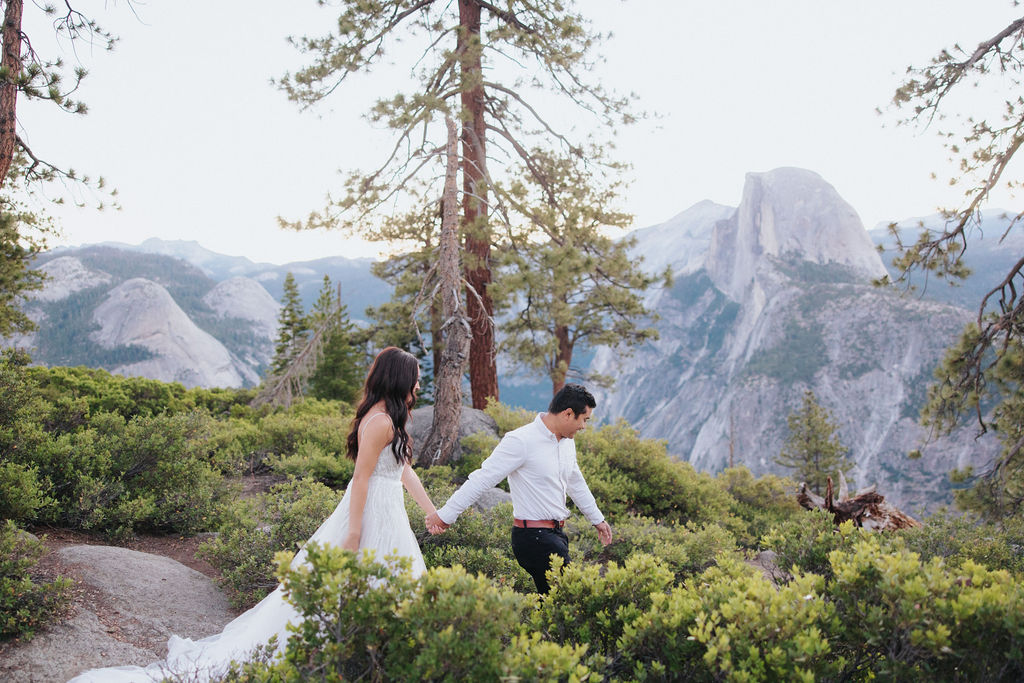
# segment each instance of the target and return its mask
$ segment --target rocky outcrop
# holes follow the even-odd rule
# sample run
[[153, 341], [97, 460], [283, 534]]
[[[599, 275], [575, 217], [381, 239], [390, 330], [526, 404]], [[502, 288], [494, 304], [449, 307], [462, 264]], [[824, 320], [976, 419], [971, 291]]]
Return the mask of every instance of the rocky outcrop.
[[77, 258], [66, 256], [53, 259], [44, 264], [38, 269], [46, 275], [43, 288], [31, 295], [34, 300], [48, 302], [62, 300], [76, 292], [112, 282], [112, 276], [106, 273], [89, 269]]
[[822, 265], [846, 266], [870, 279], [885, 276], [885, 268], [855, 210], [837, 194], [834, 188], [813, 172], [794, 168], [783, 168], [764, 173], [748, 173], [741, 204], [728, 220], [715, 225], [705, 265], [716, 287], [738, 302], [746, 297], [759, 265], [766, 257], [785, 258], [789, 257]]
[[13, 682], [62, 683], [85, 670], [102, 667], [128, 665], [144, 666], [166, 657], [168, 637], [174, 634], [198, 639], [219, 632], [235, 616], [225, 597], [206, 576], [168, 558], [116, 547], [77, 545], [64, 547], [56, 553], [66, 572], [74, 577], [84, 598], [67, 620], [50, 628], [27, 643], [7, 644], [0, 655], [0, 679]]
[[90, 338], [104, 348], [139, 346], [153, 354], [149, 359], [117, 366], [111, 371], [130, 376], [143, 376], [170, 382], [179, 382], [188, 387], [201, 386], [242, 386], [246, 380], [259, 381], [253, 372], [235, 362], [228, 350], [212, 336], [198, 327], [181, 309], [167, 291], [157, 283], [141, 278], [134, 278], [124, 282], [109, 292], [106, 298], [93, 312], [93, 318], [100, 328]]
[[869, 281], [886, 271], [858, 217], [834, 189], [812, 172], [782, 169], [748, 176], [742, 202], [728, 219], [715, 221], [703, 268], [678, 277], [671, 288], [659, 290], [649, 303], [658, 314], [659, 339], [641, 346], [628, 356], [614, 349], [600, 349], [590, 369], [616, 378], [613, 389], [596, 392], [604, 419], [626, 418], [646, 437], [667, 439], [669, 450], [702, 470], [717, 472], [731, 463], [748, 465], [756, 473], [787, 473], [774, 462], [787, 436], [786, 417], [799, 407], [803, 392], [810, 388], [838, 421], [840, 441], [849, 447], [857, 468], [851, 474], [857, 488], [875, 484], [897, 505], [909, 511], [949, 500], [948, 471], [985, 460], [992, 454], [993, 445], [974, 441], [970, 426], [929, 444], [918, 461], [906, 458], [925, 438], [918, 417], [934, 367], [971, 316], [966, 310], [873, 287]]
[[250, 278], [242, 277], [233, 277], [219, 283], [202, 297], [202, 301], [222, 319], [239, 319], [251, 322], [257, 335], [266, 340], [272, 340], [276, 335], [278, 323], [278, 316], [281, 306], [260, 283]]

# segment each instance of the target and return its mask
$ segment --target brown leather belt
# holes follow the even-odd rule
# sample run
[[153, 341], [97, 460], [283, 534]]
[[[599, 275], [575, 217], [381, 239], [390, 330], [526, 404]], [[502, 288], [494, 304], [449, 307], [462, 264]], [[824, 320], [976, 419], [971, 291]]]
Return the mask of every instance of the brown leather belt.
[[521, 528], [544, 528], [559, 529], [563, 528], [565, 524], [565, 520], [524, 520], [516, 518], [513, 521], [513, 526]]

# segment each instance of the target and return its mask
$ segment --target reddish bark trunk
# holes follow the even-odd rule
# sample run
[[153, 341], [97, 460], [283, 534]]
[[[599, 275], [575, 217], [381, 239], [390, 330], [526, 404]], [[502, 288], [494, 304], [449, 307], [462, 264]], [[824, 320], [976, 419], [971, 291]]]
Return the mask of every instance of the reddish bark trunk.
[[3, 50], [0, 66], [7, 75], [0, 84], [0, 187], [4, 184], [13, 159], [16, 142], [16, 111], [17, 89], [15, 82], [22, 69], [21, 51], [22, 39], [21, 28], [22, 24], [23, 0], [8, 0], [6, 4], [2, 36]]
[[494, 348], [493, 305], [488, 289], [491, 280], [490, 263], [490, 240], [487, 228], [487, 206], [484, 104], [480, 49], [481, 6], [474, 0], [459, 0], [460, 29], [458, 46], [463, 78], [474, 85], [461, 93], [462, 121], [463, 220], [466, 231], [465, 244], [466, 258], [465, 269], [466, 279], [472, 289], [467, 289], [467, 314], [472, 334], [469, 359], [470, 381], [473, 408], [485, 409], [488, 397], [499, 398]]
[[553, 384], [553, 395], [558, 393], [565, 386], [567, 373], [570, 366], [573, 353], [573, 345], [569, 338], [568, 328], [563, 326], [558, 326], [555, 330], [555, 335], [558, 345], [558, 353], [555, 367], [551, 376]]

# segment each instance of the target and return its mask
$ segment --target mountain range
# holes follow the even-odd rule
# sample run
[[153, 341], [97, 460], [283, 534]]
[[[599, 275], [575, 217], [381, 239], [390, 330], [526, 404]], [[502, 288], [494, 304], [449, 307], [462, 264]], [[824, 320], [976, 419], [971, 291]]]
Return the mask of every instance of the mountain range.
[[[854, 209], [820, 176], [800, 168], [748, 174], [737, 207], [702, 201], [664, 223], [635, 231], [634, 256], [653, 274], [672, 267], [672, 286], [650, 290], [645, 298], [661, 337], [632, 350], [602, 348], [580, 350], [583, 370], [616, 377], [614, 387], [596, 390], [603, 420], [628, 419], [644, 436], [665, 439], [670, 452], [712, 473], [732, 464], [746, 464], [756, 473], [781, 471], [774, 461], [787, 435], [786, 417], [799, 407], [804, 390], [812, 390], [831, 412], [855, 465], [853, 485], [877, 484], [887, 497], [914, 510], [950, 501], [949, 469], [986, 462], [997, 449], [991, 438], [976, 440], [971, 426], [925, 444], [922, 459], [910, 460], [905, 455], [925, 443], [917, 418], [936, 364], [975, 312], [979, 299], [1018, 258], [1024, 240], [1011, 231], [1000, 241], [1012, 217], [998, 210], [983, 214], [982, 229], [971, 234], [965, 261], [976, 273], [958, 288], [917, 278], [916, 289], [875, 287], [870, 282], [890, 271], [894, 237], [885, 225], [866, 230]], [[196, 386], [249, 386], [258, 383], [271, 357], [284, 275], [293, 272], [308, 310], [326, 274], [340, 284], [352, 318], [359, 321], [366, 307], [387, 300], [389, 288], [370, 274], [371, 260], [336, 257], [276, 266], [210, 252], [195, 242], [153, 240], [137, 245], [114, 243], [56, 250], [40, 256], [38, 264], [50, 277], [26, 309], [39, 324], [38, 333], [6, 342], [32, 347], [34, 360], [48, 364], [84, 364]], [[551, 386], [544, 378], [525, 375], [500, 360], [502, 401], [543, 409]], [[904, 242], [912, 242], [921, 228], [942, 229], [941, 216], [905, 220], [895, 225]]]

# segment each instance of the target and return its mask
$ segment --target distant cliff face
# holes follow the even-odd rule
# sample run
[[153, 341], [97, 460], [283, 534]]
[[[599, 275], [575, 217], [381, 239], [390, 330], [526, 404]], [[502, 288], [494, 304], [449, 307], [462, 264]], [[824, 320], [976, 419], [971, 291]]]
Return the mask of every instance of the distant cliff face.
[[[803, 392], [810, 388], [835, 416], [841, 438], [857, 464], [852, 476], [857, 486], [877, 483], [881, 492], [908, 509], [950, 500], [947, 474], [951, 468], [988, 459], [993, 445], [976, 442], [969, 427], [926, 447], [923, 459], [909, 460], [905, 454], [920, 446], [924, 434], [916, 422], [935, 365], [971, 316], [965, 309], [906, 296], [871, 286], [870, 281], [886, 271], [855, 211], [818, 175], [794, 168], [748, 175], [742, 202], [727, 218], [715, 220], [701, 269], [677, 277], [672, 286], [651, 297], [661, 338], [627, 356], [614, 349], [599, 349], [591, 369], [617, 378], [613, 390], [598, 392], [602, 413], [610, 419], [625, 417], [646, 436], [667, 439], [669, 450], [703, 470], [718, 471], [732, 463], [748, 465], [756, 473], [786, 471], [773, 463], [787, 436], [786, 417], [799, 407]], [[656, 245], [638, 244], [637, 249], [656, 250]]]
[[143, 376], [195, 386], [239, 387], [256, 385], [272, 354], [278, 304], [260, 284], [247, 278], [234, 278], [218, 284], [184, 261], [166, 256], [131, 253], [108, 247], [64, 251], [65, 255], [50, 258], [39, 267], [47, 276], [43, 289], [33, 293], [25, 309], [40, 328], [35, 333], [5, 340], [5, 344], [29, 348], [35, 361], [52, 365], [84, 365], [104, 368], [120, 374]]
[[149, 351], [153, 357], [109, 368], [112, 372], [129, 376], [142, 376], [169, 382], [179, 382], [188, 387], [233, 387], [257, 383], [259, 378], [254, 371], [235, 361], [229, 351], [210, 334], [200, 329], [177, 304], [161, 285], [142, 278], [135, 278], [126, 281], [111, 290], [101, 304], [94, 309], [93, 318], [100, 328], [89, 336], [104, 348], [111, 349], [136, 345]]
[[29, 349], [35, 362], [51, 365], [83, 365], [196, 386], [252, 386], [258, 384], [273, 356], [280, 305], [271, 292], [279, 292], [286, 272], [293, 272], [307, 309], [317, 297], [325, 274], [342, 287], [342, 296], [354, 321], [359, 319], [367, 305], [378, 305], [389, 298], [389, 287], [370, 274], [370, 260], [327, 257], [313, 261], [280, 265], [254, 263], [242, 257], [225, 256], [205, 249], [197, 243], [151, 239], [138, 246], [109, 244], [63, 249], [41, 255], [37, 265], [47, 276], [43, 289], [32, 293], [24, 310], [40, 326], [37, 332], [0, 340], [0, 346], [16, 346]]

